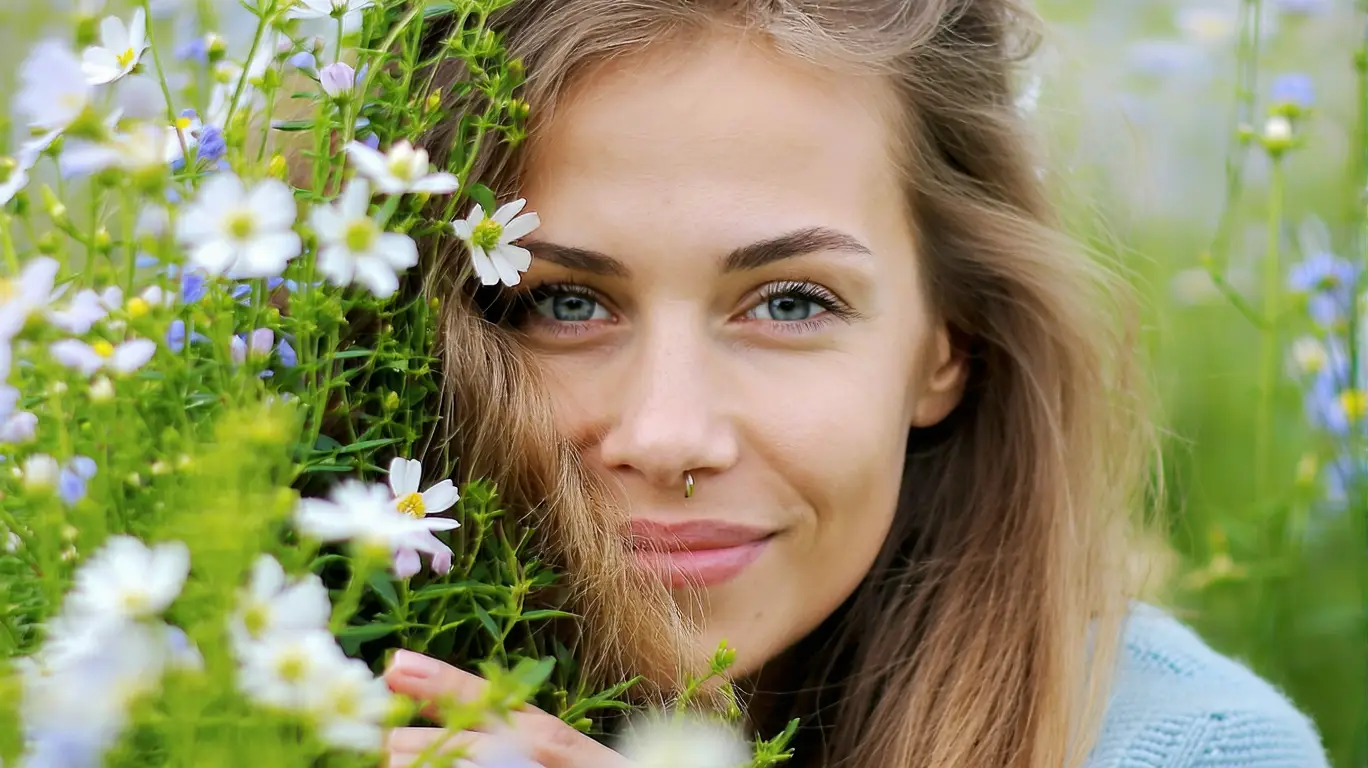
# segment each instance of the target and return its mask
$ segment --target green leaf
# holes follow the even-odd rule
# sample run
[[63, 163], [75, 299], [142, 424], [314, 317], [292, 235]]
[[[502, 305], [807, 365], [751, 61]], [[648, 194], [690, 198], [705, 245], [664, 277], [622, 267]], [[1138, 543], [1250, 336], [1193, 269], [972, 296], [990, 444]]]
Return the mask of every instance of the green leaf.
[[502, 641], [502, 634], [490, 614], [477, 602], [472, 604], [476, 615], [485, 628], [496, 641]]
[[402, 438], [384, 438], [380, 439], [366, 440], [344, 446], [336, 451], [337, 454], [350, 454], [365, 451], [374, 448], [381, 447], [401, 442]]
[[400, 608], [399, 599], [392, 580], [386, 572], [378, 571], [371, 574], [368, 580], [368, 585], [391, 609], [397, 612]]
[[312, 130], [315, 126], [314, 120], [310, 118], [308, 119], [282, 120], [274, 122], [272, 126], [275, 130], [287, 132], [294, 132]]
[[342, 444], [335, 439], [327, 435], [320, 435], [314, 446], [315, 451], [321, 453], [329, 452], [337, 450], [343, 447]]
[[372, 624], [349, 626], [342, 629], [338, 634], [338, 640], [344, 651], [350, 655], [355, 653], [361, 644], [373, 640], [385, 637], [403, 628], [403, 625], [391, 623], [387, 624], [374, 623]]
[[331, 356], [333, 360], [368, 357], [374, 354], [371, 349], [353, 347], [343, 351], [339, 352]]
[[487, 186], [477, 183], [470, 186], [467, 192], [468, 196], [482, 207], [487, 215], [492, 215], [497, 208], [496, 200], [492, 191]]
[[519, 618], [520, 621], [530, 621], [545, 620], [557, 618], [578, 618], [575, 614], [557, 610], [544, 609], [523, 612]]

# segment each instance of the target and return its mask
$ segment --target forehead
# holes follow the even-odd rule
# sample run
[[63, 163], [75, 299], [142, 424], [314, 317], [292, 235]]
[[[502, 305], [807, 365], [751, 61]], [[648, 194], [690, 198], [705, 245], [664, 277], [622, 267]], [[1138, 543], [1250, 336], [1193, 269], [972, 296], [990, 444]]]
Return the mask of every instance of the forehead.
[[548, 228], [560, 233], [571, 224], [554, 215], [557, 209], [576, 211], [575, 229], [608, 223], [618, 228], [635, 215], [659, 223], [662, 211], [687, 221], [726, 219], [744, 230], [747, 216], [763, 219], [764, 232], [736, 232], [736, 236], [771, 235], [774, 228], [822, 223], [858, 230], [871, 226], [870, 218], [902, 214], [902, 197], [893, 151], [889, 89], [881, 78], [831, 72], [782, 54], [751, 38], [718, 35], [687, 43], [660, 45], [645, 52], [596, 66], [577, 79], [548, 122], [534, 129], [523, 185], [525, 195], [544, 215]]

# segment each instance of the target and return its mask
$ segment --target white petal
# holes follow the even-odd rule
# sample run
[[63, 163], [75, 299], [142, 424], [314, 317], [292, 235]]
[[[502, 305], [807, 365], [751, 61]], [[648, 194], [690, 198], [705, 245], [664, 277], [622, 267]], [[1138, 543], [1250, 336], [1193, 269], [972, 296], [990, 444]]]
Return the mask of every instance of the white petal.
[[127, 30], [122, 20], [115, 16], [108, 16], [103, 19], [100, 26], [101, 41], [103, 46], [114, 51], [121, 51], [128, 46], [129, 38]]
[[60, 172], [64, 177], [85, 176], [97, 173], [118, 164], [122, 157], [121, 152], [115, 146], [74, 139], [64, 146], [58, 162]]
[[204, 243], [191, 252], [189, 258], [190, 262], [212, 276], [218, 276], [223, 274], [233, 267], [239, 256], [238, 250], [225, 240], [212, 240]]
[[459, 499], [459, 494], [452, 481], [447, 479], [431, 487], [422, 493], [422, 497], [427, 514], [433, 514], [445, 511], [453, 506]]
[[299, 503], [295, 513], [295, 521], [302, 532], [320, 541], [333, 541], [350, 538], [360, 530], [356, 524], [354, 518], [338, 505], [327, 501], [316, 499], [305, 499]]
[[252, 567], [250, 583], [250, 592], [259, 599], [266, 599], [274, 596], [284, 588], [286, 579], [284, 569], [275, 558], [267, 554], [263, 554], [257, 558]]
[[238, 177], [231, 174], [224, 173], [214, 175], [202, 185], [197, 201], [203, 207], [206, 212], [220, 213], [229, 208], [234, 208], [241, 204], [246, 196], [246, 192], [242, 182]]
[[276, 179], [267, 179], [257, 184], [248, 195], [247, 203], [257, 220], [259, 226], [269, 230], [279, 230], [288, 228], [295, 223], [297, 215], [297, 207], [293, 194], [288, 186]]
[[526, 206], [526, 199], [517, 199], [499, 207], [492, 218], [502, 226], [507, 226], [520, 211]]
[[329, 243], [341, 242], [343, 239], [346, 220], [333, 206], [321, 205], [313, 208], [309, 214], [310, 225], [324, 243]]
[[140, 6], [135, 9], [134, 15], [129, 27], [128, 45], [140, 54], [147, 46], [147, 22], [145, 9]]
[[540, 226], [540, 220], [538, 214], [530, 213], [518, 217], [505, 226], [500, 238], [502, 242], [508, 243], [523, 237], [536, 229]]
[[458, 178], [454, 175], [449, 173], [436, 173], [417, 180], [410, 188], [413, 193], [441, 194], [449, 194], [455, 192], [460, 186]]
[[119, 78], [123, 73], [122, 67], [119, 63], [116, 54], [108, 49], [91, 47], [85, 50], [82, 56], [82, 70], [89, 83], [93, 85], [102, 85], [110, 83]]
[[285, 269], [289, 260], [299, 255], [302, 245], [300, 236], [291, 230], [258, 238], [246, 249], [245, 257], [237, 267], [243, 276], [255, 278], [279, 277]]
[[481, 284], [487, 286], [494, 285], [500, 282], [500, 277], [498, 269], [482, 248], [475, 246], [471, 246], [471, 259], [476, 273], [480, 280]]
[[381, 233], [375, 248], [376, 254], [393, 268], [406, 269], [415, 266], [418, 262], [418, 249], [416, 243], [407, 235], [396, 233]]
[[479, 203], [475, 203], [467, 220], [473, 228], [477, 224], [486, 218], [485, 212]]
[[149, 361], [156, 351], [156, 343], [146, 339], [137, 339], [119, 345], [110, 361], [110, 366], [115, 370], [122, 373], [129, 373], [136, 370]]
[[431, 531], [445, 531], [454, 529], [460, 527], [460, 522], [453, 519], [447, 518], [428, 517], [423, 520], [424, 527]]
[[355, 272], [355, 260], [348, 249], [340, 245], [331, 245], [324, 248], [319, 254], [316, 266], [322, 275], [335, 285], [341, 287], [349, 286], [353, 280]]
[[492, 257], [497, 260], [502, 260], [518, 271], [525, 271], [530, 267], [532, 260], [531, 251], [516, 245], [501, 245], [496, 248]]
[[97, 371], [103, 366], [104, 360], [89, 346], [77, 340], [62, 340], [53, 343], [49, 348], [53, 358], [66, 367], [74, 369], [87, 376], [91, 375]]
[[189, 550], [183, 542], [172, 541], [156, 545], [152, 550], [152, 556], [148, 573], [143, 575], [148, 581], [158, 599], [155, 612], [163, 611], [179, 594], [189, 572], [190, 560]]
[[347, 145], [346, 150], [358, 172], [374, 181], [392, 176], [389, 171], [387, 157], [381, 153], [360, 142], [354, 141]]
[[346, 220], [353, 220], [367, 216], [372, 195], [370, 186], [364, 178], [354, 178], [343, 193], [338, 202], [338, 213]]
[[473, 234], [473, 228], [469, 221], [459, 218], [452, 221], [450, 225], [454, 234], [464, 240], [469, 241]]
[[421, 462], [400, 457], [395, 457], [391, 462], [388, 469], [388, 484], [396, 498], [417, 492], [421, 477]]
[[418, 573], [421, 569], [421, 561], [417, 549], [401, 548], [396, 552], [393, 565], [395, 576], [400, 579], [410, 578]]
[[518, 285], [520, 281], [520, 274], [515, 265], [510, 262], [502, 246], [493, 252], [490, 257], [498, 272], [500, 280], [506, 285], [510, 287]]
[[376, 298], [386, 298], [390, 296], [397, 290], [399, 281], [392, 267], [375, 257], [357, 259], [355, 281], [365, 286]]

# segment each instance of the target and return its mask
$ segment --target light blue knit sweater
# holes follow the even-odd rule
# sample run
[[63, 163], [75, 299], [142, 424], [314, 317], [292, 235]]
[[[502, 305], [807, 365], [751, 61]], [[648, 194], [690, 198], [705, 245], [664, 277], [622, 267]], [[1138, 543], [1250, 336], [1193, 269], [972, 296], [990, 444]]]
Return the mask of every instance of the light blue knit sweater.
[[1329, 765], [1314, 725], [1279, 692], [1242, 665], [1213, 651], [1192, 631], [1155, 607], [1137, 603], [1130, 614], [1119, 654], [1118, 673], [1101, 734], [1086, 768], [1325, 768]]

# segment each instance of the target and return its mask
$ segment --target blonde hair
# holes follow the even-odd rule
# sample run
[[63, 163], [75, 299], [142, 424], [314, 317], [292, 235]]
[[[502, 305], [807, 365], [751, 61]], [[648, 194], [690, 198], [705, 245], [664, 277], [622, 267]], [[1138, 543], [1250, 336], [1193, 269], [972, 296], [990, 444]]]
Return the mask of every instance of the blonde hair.
[[[1105, 704], [1118, 633], [1126, 608], [1125, 557], [1129, 514], [1141, 502], [1154, 445], [1117, 279], [1059, 234], [1013, 101], [1012, 70], [1033, 45], [1029, 15], [1006, 0], [517, 0], [490, 20], [529, 75], [522, 96], [532, 107], [532, 145], [566, 91], [593, 65], [667, 42], [684, 42], [723, 27], [761, 38], [779, 52], [819, 65], [882, 76], [900, 103], [908, 210], [922, 247], [928, 294], [972, 368], [964, 401], [944, 423], [911, 435], [897, 521], [874, 567], [851, 599], [800, 645], [809, 679], [785, 679], [761, 726], [795, 715], [807, 717], [795, 760], [813, 765], [1055, 768], [1084, 761]], [[601, 675], [678, 667], [685, 630], [663, 591], [632, 574], [620, 543], [621, 514], [554, 428], [534, 362], [484, 310], [473, 289], [455, 283], [466, 255], [452, 243], [430, 270], [431, 286], [445, 298], [445, 359], [454, 439], [466, 474], [495, 478], [509, 503], [532, 510], [550, 556], [567, 569], [584, 622], [583, 653]], [[516, 195], [524, 152], [485, 147], [475, 174], [502, 197]], [[428, 146], [443, 147], [451, 137], [440, 129]]]

